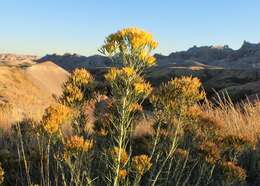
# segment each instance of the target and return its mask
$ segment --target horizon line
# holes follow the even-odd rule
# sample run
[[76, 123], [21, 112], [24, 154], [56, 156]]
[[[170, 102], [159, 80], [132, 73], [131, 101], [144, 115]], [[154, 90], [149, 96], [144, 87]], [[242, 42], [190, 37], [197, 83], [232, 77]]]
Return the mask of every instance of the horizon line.
[[[241, 49], [245, 43], [251, 44], [252, 45], [256, 45], [260, 44], [260, 42], [252, 42], [245, 40], [243, 40], [243, 42], [240, 47], [236, 49], [229, 47], [229, 45], [228, 44], [220, 45], [194, 45], [186, 49], [180, 50], [174, 50], [167, 55], [166, 53], [166, 55], [161, 52], [154, 52], [154, 54], [152, 55], [159, 54], [157, 55], [167, 56], [171, 55], [173, 53], [183, 52], [187, 52], [188, 50], [193, 48], [195, 47], [199, 48], [206, 47], [212, 47], [219, 48], [224, 47], [235, 51]], [[61, 52], [47, 53], [43, 55], [39, 55], [30, 53], [10, 52], [0, 52], [1, 55], [15, 55], [28, 56], [43, 57], [47, 55], [58, 55], [62, 56], [67, 54], [71, 55], [75, 55], [87, 57], [93, 56], [97, 55], [102, 56], [101, 54], [98, 54], [98, 50], [97, 49], [97, 53], [91, 54], [87, 54], [85, 55], [80, 53], [70, 52]]]

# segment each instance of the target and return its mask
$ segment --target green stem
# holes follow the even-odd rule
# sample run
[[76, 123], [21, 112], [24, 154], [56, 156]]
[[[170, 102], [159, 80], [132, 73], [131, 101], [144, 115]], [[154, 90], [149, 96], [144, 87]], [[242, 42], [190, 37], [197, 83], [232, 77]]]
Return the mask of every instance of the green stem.
[[122, 112], [119, 124], [120, 124], [120, 128], [119, 139], [118, 146], [119, 150], [118, 154], [118, 158], [116, 162], [116, 174], [114, 180], [114, 184], [112, 185], [116, 186], [119, 185], [119, 178], [120, 164], [122, 152], [124, 140], [125, 138], [125, 123], [126, 107], [126, 101], [128, 89], [127, 88], [125, 97], [123, 97], [122, 110]]

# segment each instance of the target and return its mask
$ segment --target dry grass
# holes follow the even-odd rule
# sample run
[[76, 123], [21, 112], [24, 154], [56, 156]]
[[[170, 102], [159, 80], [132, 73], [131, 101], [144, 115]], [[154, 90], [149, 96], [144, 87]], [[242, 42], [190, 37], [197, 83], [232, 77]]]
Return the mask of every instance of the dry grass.
[[9, 129], [10, 129], [11, 125], [17, 122], [19, 122], [26, 118], [30, 118], [36, 121], [39, 121], [41, 118], [44, 110], [43, 109], [39, 110], [39, 109], [32, 111], [34, 112], [29, 112], [25, 113], [25, 110], [22, 110], [9, 105], [4, 105], [6, 106], [1, 105], [0, 108], [0, 129], [2, 129], [5, 131]]
[[[259, 99], [254, 102], [246, 101], [242, 102], [239, 104], [235, 104], [228, 98], [223, 99], [219, 98], [216, 105], [211, 102], [210, 103], [207, 99], [206, 104], [201, 105], [203, 112], [203, 117], [209, 118], [217, 123], [221, 128], [223, 136], [234, 135], [238, 136], [251, 142], [255, 144], [258, 142], [260, 134], [260, 101]], [[149, 119], [144, 119], [140, 121], [135, 130], [135, 135], [138, 136], [143, 136], [141, 135], [152, 133], [153, 130], [151, 126], [153, 122], [151, 118], [147, 118]]]
[[0, 128], [4, 130], [8, 129], [10, 125], [10, 123], [12, 123], [21, 119], [19, 115], [16, 113], [14, 113], [13, 109], [11, 107], [7, 106], [3, 106], [1, 107], [0, 108]]
[[237, 104], [232, 103], [229, 98], [224, 99], [224, 100], [219, 98], [217, 102], [219, 106], [213, 106], [213, 104], [208, 102], [207, 104], [203, 106], [204, 114], [212, 118], [216, 121], [222, 126], [223, 130], [223, 135], [237, 135], [254, 143], [256, 143], [258, 139], [260, 132], [260, 101], [258, 100], [252, 103], [248, 101]]

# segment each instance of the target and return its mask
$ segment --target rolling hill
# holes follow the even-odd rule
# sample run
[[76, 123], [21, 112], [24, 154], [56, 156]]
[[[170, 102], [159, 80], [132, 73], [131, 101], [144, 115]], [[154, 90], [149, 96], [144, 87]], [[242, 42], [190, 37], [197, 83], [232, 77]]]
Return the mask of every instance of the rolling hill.
[[19, 120], [25, 117], [35, 118], [36, 120], [40, 118], [45, 108], [55, 101], [53, 95], [61, 95], [61, 86], [68, 76], [68, 72], [51, 62], [44, 62], [46, 63], [36, 64], [29, 67], [24, 67], [22, 68], [18, 66], [1, 66], [0, 69], [0, 125], [7, 127], [11, 123]]

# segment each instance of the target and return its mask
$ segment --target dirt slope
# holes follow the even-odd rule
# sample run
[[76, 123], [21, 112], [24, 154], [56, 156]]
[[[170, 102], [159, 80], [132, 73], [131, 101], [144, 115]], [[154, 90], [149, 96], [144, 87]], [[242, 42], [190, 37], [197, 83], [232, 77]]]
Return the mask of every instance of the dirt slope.
[[45, 108], [54, 102], [53, 94], [60, 95], [61, 93], [61, 87], [62, 83], [67, 79], [68, 72], [62, 69], [56, 65], [50, 62], [39, 64], [26, 68], [13, 67], [3, 66], [0, 67], [0, 128], [8, 128], [10, 124], [21, 119], [25, 117], [31, 117], [38, 120], [41, 116]]
[[67, 77], [69, 73], [60, 67], [51, 62], [45, 62], [43, 63], [34, 65], [26, 69], [25, 70], [25, 74], [28, 79], [36, 86], [44, 91], [50, 95], [53, 94], [60, 95], [60, 94], [62, 90], [60, 85], [62, 84]]

